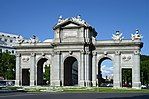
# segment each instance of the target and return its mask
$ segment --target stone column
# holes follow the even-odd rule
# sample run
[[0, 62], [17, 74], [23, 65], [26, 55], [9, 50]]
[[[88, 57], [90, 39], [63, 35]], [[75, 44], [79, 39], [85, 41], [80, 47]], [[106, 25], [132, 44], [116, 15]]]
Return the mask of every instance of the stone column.
[[35, 53], [31, 53], [30, 62], [30, 86], [33, 86], [37, 84], [35, 84], [36, 82], [36, 55], [35, 57], [36, 54]]
[[58, 29], [56, 29], [54, 34], [55, 34], [54, 38], [55, 36], [54, 41], [54, 42], [58, 42], [56, 43], [60, 42], [60, 37], [61, 39], [60, 33], [61, 35], [60, 31], [59, 27]]
[[87, 40], [85, 40], [88, 44], [89, 40], [89, 29], [85, 29], [85, 39]]
[[64, 65], [62, 59], [62, 54], [61, 52], [61, 56], [60, 69], [60, 78], [61, 86], [64, 86]]
[[21, 84], [21, 56], [18, 52], [16, 55], [16, 75], [15, 86], [20, 86]]
[[138, 50], [136, 51], [134, 51], [133, 62], [132, 75], [132, 88], [139, 89], [141, 88], [140, 75], [140, 51]]
[[121, 72], [120, 68], [121, 69], [120, 63], [121, 65], [121, 62], [120, 53], [121, 55], [120, 51], [115, 51], [114, 63], [113, 76], [114, 74], [113, 80], [113, 84], [114, 86], [112, 87], [116, 88], [120, 88], [121, 86], [120, 82], [121, 84], [121, 76], [120, 78], [121, 74], [120, 70]]
[[96, 86], [96, 79], [97, 77], [96, 78], [97, 72], [96, 73], [97, 66], [96, 68], [97, 64], [97, 52], [93, 52], [92, 63], [92, 86]]
[[51, 74], [52, 76], [51, 81], [52, 79], [51, 84], [53, 86], [61, 86], [61, 82], [60, 78], [61, 74], [61, 55], [60, 51], [56, 51], [58, 52], [55, 52], [55, 54], [53, 58], [53, 65], [51, 69]]
[[85, 82], [86, 86], [90, 86], [91, 85], [90, 82], [90, 66], [89, 62], [90, 62], [89, 58], [90, 52], [88, 50], [85, 54]]
[[81, 53], [80, 58], [81, 56], [80, 61], [80, 77], [79, 86], [83, 86], [81, 87], [85, 86], [85, 80], [84, 82], [85, 78], [85, 69], [84, 65], [85, 67], [84, 55], [84, 51], [81, 51]]

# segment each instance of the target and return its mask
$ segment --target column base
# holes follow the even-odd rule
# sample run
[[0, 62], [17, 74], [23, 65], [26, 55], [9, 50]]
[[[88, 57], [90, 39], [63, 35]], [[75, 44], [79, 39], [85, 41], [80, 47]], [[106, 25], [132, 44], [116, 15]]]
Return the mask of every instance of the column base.
[[122, 89], [122, 87], [117, 86], [113, 86], [113, 89]]
[[19, 80], [15, 80], [15, 86], [20, 86], [20, 81]]
[[61, 81], [59, 80], [55, 80], [51, 81], [51, 86], [61, 86]]
[[86, 86], [85, 85], [85, 81], [84, 80], [80, 80], [79, 82], [79, 86], [82, 87]]
[[91, 81], [87, 80], [86, 82], [85, 80], [85, 86], [87, 87], [91, 87]]
[[97, 85], [96, 81], [92, 81], [92, 85], [93, 87], [97, 86]]
[[34, 80], [30, 80], [30, 86], [35, 86], [35, 81]]
[[116, 88], [121, 88], [121, 86], [120, 82], [114, 82], [113, 84], [113, 88], [118, 89]]
[[132, 84], [132, 88], [137, 89], [141, 89], [141, 82], [133, 82]]

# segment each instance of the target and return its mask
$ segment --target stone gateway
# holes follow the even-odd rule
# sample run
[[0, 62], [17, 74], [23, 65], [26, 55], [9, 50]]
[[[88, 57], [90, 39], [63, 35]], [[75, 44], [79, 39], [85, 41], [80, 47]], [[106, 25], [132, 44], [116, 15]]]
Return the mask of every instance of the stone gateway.
[[106, 59], [110, 59], [113, 64], [113, 87], [118, 88], [122, 87], [122, 69], [131, 69], [132, 73], [132, 88], [141, 89], [140, 74], [140, 51], [143, 45], [141, 41], [142, 36], [140, 35], [138, 30], [136, 30], [136, 33], [131, 35], [131, 39], [127, 40], [122, 37], [122, 33], [116, 30], [116, 34], [113, 34], [112, 40], [96, 40], [97, 33], [93, 27], [83, 20], [82, 20], [80, 16], [69, 18], [64, 19], [60, 16], [57, 24], [53, 27], [54, 33], [54, 40], [48, 40], [44, 42], [40, 42], [35, 35], [29, 40], [25, 40], [22, 38], [18, 38], [18, 44], [15, 45], [16, 53], [16, 78], [15, 85], [18, 86], [25, 86], [23, 85], [32, 86], [44, 85], [44, 69], [45, 65], [50, 66], [50, 86], [87, 86], [85, 87], [92, 86], [99, 86], [101, 77], [98, 76], [100, 72], [100, 63]]

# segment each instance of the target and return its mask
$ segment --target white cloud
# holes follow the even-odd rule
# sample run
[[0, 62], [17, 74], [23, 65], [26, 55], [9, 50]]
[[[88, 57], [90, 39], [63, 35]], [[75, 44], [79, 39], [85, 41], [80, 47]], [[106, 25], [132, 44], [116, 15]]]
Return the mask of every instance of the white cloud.
[[105, 76], [109, 77], [112, 77], [113, 75], [113, 66], [110, 66], [102, 65], [101, 68], [102, 77], [105, 78], [107, 77]]

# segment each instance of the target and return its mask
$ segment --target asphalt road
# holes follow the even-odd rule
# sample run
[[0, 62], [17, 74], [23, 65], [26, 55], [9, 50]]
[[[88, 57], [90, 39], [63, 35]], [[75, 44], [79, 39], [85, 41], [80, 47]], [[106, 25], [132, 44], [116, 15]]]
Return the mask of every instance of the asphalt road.
[[129, 98], [134, 99], [149, 99], [149, 94], [133, 93], [124, 93], [126, 94], [122, 93], [24, 93], [15, 92], [11, 93], [0, 93], [0, 99], [106, 99], [104, 98], [109, 99], [131, 99]]

